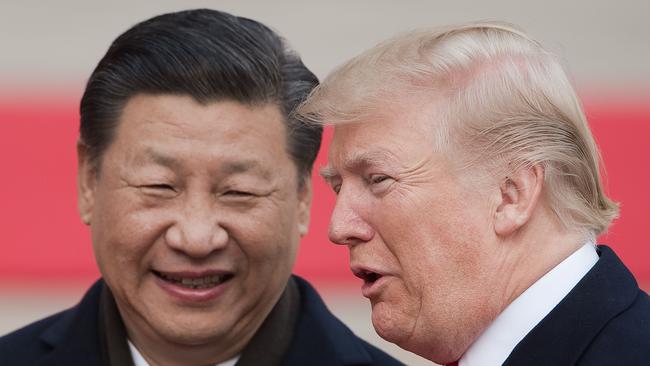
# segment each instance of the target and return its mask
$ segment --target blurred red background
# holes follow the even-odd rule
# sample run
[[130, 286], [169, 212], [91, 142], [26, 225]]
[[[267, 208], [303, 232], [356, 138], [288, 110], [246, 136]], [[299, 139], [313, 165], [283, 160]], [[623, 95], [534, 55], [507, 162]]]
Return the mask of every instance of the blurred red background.
[[[6, 285], [31, 283], [36, 284], [89, 283], [99, 275], [94, 262], [88, 229], [80, 223], [76, 209], [76, 166], [75, 143], [78, 137], [78, 96], [60, 96], [51, 97], [0, 97], [0, 165], [2, 172], [0, 183], [0, 219], [3, 237], [0, 246], [0, 282]], [[606, 186], [611, 197], [621, 203], [621, 217], [599, 241], [612, 246], [647, 290], [650, 281], [650, 248], [645, 241], [644, 228], [647, 221], [646, 212], [650, 203], [650, 180], [648, 140], [650, 133], [650, 98], [629, 97], [608, 98], [591, 93], [585, 100], [585, 109], [596, 139], [601, 148], [607, 172]], [[334, 201], [334, 196], [319, 177], [314, 176], [314, 199], [310, 232], [302, 243], [295, 272], [321, 284], [348, 285], [358, 283], [347, 268], [347, 248], [331, 245], [327, 239], [327, 225]], [[315, 168], [326, 164], [326, 151], [322, 148]], [[331, 137], [331, 131], [326, 131], [324, 148]]]

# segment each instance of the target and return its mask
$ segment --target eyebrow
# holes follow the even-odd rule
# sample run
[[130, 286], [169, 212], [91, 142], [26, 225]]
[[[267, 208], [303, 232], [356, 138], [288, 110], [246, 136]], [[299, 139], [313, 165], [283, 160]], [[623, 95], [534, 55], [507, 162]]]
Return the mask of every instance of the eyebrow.
[[243, 160], [241, 161], [227, 162], [219, 166], [219, 173], [226, 175], [230, 175], [255, 171], [259, 172], [262, 176], [266, 177], [270, 176], [270, 172], [262, 166], [259, 162], [252, 160]]
[[167, 167], [174, 168], [180, 167], [180, 162], [172, 156], [165, 155], [157, 151], [150, 147], [148, 147], [145, 151], [144, 157], [141, 159], [137, 159], [141, 162], [146, 162], [148, 159], [159, 165]]
[[[219, 165], [218, 172], [223, 175], [232, 175], [240, 173], [244, 173], [253, 171], [259, 173], [263, 178], [268, 178], [272, 175], [269, 170], [264, 168], [258, 161], [252, 160], [241, 160], [239, 161], [230, 161]], [[147, 148], [145, 151], [145, 158], [140, 161], [144, 161], [148, 158], [155, 163], [173, 169], [177, 169], [181, 168], [183, 164], [179, 160], [172, 156], [166, 155], [157, 151], [152, 148]]]
[[319, 170], [319, 174], [325, 181], [329, 182], [340, 174], [329, 164], [327, 166], [323, 167]]

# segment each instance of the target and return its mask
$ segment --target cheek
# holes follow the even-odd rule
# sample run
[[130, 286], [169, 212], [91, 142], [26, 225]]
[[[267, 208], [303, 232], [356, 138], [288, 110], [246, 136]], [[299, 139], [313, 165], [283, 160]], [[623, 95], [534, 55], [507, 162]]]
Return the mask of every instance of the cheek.
[[260, 271], [270, 274], [277, 272], [283, 272], [290, 273], [295, 257], [300, 236], [296, 219], [296, 209], [285, 204], [281, 207], [261, 207], [251, 211], [229, 215], [228, 223], [224, 224], [232, 237], [233, 241], [237, 244], [245, 256], [251, 270]]
[[489, 235], [489, 227], [482, 212], [477, 208], [460, 205], [461, 201], [452, 195], [436, 200], [420, 192], [417, 201], [412, 196], [400, 197], [400, 201], [387, 202], [381, 210], [375, 210], [374, 225], [399, 263], [406, 283], [410, 291], [419, 293], [420, 297], [427, 297], [429, 292], [438, 293], [451, 284], [460, 285], [470, 279], [475, 280], [480, 271], [482, 254], [486, 251], [485, 244]]
[[135, 277], [148, 270], [146, 259], [155, 243], [161, 239], [169, 221], [165, 210], [159, 209], [138, 210], [134, 207], [130, 207], [127, 201], [116, 199], [100, 203], [97, 208], [91, 228], [93, 245], [100, 270], [104, 276]]
[[407, 273], [409, 268], [414, 271], [426, 270], [429, 257], [434, 257], [439, 249], [438, 241], [443, 228], [448, 226], [444, 217], [438, 214], [428, 205], [408, 200], [403, 200], [399, 202], [386, 202], [381, 208], [377, 207], [372, 211], [371, 224], [384, 241], [388, 248], [397, 259]]

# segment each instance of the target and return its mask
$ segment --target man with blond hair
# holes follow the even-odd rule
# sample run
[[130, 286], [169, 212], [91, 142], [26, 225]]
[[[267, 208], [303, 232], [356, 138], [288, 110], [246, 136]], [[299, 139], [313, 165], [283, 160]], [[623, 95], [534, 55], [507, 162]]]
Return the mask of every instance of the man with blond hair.
[[381, 337], [437, 363], [467, 365], [641, 365], [650, 361], [650, 299], [638, 286], [634, 278], [609, 247], [595, 245], [596, 236], [605, 231], [618, 213], [618, 206], [604, 195], [599, 174], [599, 153], [576, 95], [558, 60], [520, 30], [501, 23], [482, 23], [406, 34], [383, 43], [346, 63], [329, 76], [302, 106], [298, 112], [314, 121], [334, 125], [334, 136], [329, 151], [329, 164], [321, 172], [338, 196], [330, 225], [330, 240], [349, 247], [351, 271], [363, 280], [362, 293], [371, 301], [373, 325]]

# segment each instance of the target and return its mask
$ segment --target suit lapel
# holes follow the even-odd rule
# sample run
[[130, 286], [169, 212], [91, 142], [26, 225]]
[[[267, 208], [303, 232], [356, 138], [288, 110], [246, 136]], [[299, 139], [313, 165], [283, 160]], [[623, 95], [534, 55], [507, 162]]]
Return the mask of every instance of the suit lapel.
[[241, 357], [236, 364], [236, 366], [271, 366], [282, 365], [282, 360], [292, 341], [296, 323], [300, 312], [300, 293], [294, 279], [290, 278], [286, 287], [279, 300], [251, 340], [246, 346], [243, 351]]
[[103, 281], [98, 281], [90, 289], [79, 304], [41, 334], [40, 340], [51, 347], [52, 351], [39, 360], [36, 366], [48, 366], [61, 365], [72, 366], [76, 365], [93, 366], [101, 366], [97, 324], [99, 295], [103, 285]]
[[[372, 364], [372, 358], [359, 339], [344, 325], [329, 312], [318, 295], [308, 283], [298, 277], [294, 277], [300, 294], [300, 310], [292, 341], [283, 364], [285, 366], [316, 366], [363, 365]], [[104, 283], [100, 280], [92, 286], [79, 304], [41, 334], [41, 340], [53, 349], [39, 361], [35, 366], [47, 366], [62, 365], [105, 366], [102, 362], [98, 325], [98, 313], [100, 296]]]
[[516, 346], [504, 365], [571, 365], [577, 363], [583, 353], [607, 322], [630, 306], [638, 292], [638, 285], [631, 274], [609, 247], [599, 246], [600, 257], [597, 263], [566, 297]]
[[301, 310], [293, 341], [283, 365], [288, 366], [301, 366], [308, 365], [312, 366], [367, 365], [372, 364], [372, 358], [353, 333], [329, 312], [315, 290], [305, 281], [298, 277], [294, 277], [300, 290], [301, 298]]

